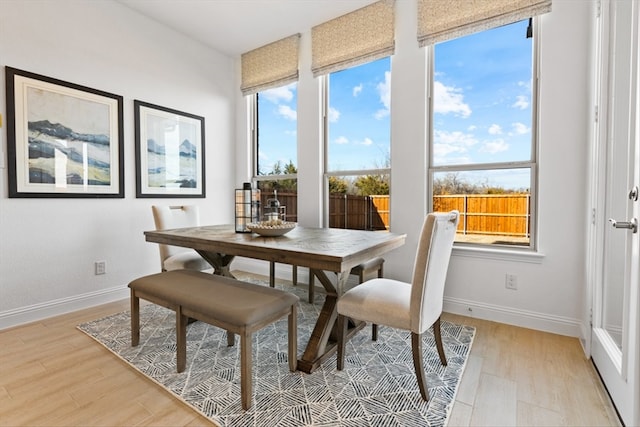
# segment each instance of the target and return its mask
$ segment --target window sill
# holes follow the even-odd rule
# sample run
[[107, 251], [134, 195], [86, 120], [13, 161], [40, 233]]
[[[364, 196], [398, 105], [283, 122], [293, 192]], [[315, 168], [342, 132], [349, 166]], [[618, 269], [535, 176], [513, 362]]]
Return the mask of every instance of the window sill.
[[486, 247], [487, 246], [478, 247], [462, 245], [454, 245], [452, 255], [458, 257], [466, 257], [486, 259], [506, 261], [532, 263], [537, 264], [541, 264], [545, 256], [543, 253], [531, 251], [532, 250], [520, 250]]

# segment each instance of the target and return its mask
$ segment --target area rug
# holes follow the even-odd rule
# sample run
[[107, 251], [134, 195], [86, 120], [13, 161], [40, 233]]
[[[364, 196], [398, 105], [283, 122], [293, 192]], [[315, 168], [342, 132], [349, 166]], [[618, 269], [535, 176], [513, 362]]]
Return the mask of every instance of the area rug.
[[[430, 399], [427, 403], [421, 399], [414, 371], [409, 333], [381, 326], [377, 342], [371, 341], [371, 328], [365, 327], [347, 343], [344, 371], [337, 371], [335, 354], [311, 374], [289, 371], [287, 359], [287, 317], [254, 334], [253, 353], [253, 405], [248, 411], [242, 411], [240, 397], [239, 338], [234, 347], [227, 347], [226, 332], [202, 322], [189, 324], [187, 335], [187, 369], [176, 374], [175, 313], [154, 304], [141, 305], [141, 333], [139, 346], [131, 347], [129, 311], [79, 325], [78, 329], [86, 333], [134, 368], [163, 387], [215, 423], [224, 426], [445, 426], [450, 414], [475, 333], [475, 328], [443, 321], [441, 325], [442, 337], [448, 362], [446, 367], [441, 366], [432, 333], [424, 334], [423, 352]], [[306, 289], [285, 285], [287, 290], [300, 295], [298, 312], [298, 348], [300, 357], [306, 345], [324, 298], [322, 294], [316, 295], [315, 304], [307, 304]]]

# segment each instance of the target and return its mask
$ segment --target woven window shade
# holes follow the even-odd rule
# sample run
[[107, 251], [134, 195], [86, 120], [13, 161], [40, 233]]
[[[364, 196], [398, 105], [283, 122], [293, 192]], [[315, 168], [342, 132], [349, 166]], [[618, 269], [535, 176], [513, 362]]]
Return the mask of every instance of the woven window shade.
[[551, 11], [552, 0], [418, 0], [418, 42], [421, 47], [428, 45], [515, 22]]
[[337, 71], [392, 55], [395, 47], [394, 36], [394, 0], [382, 0], [312, 28], [312, 72], [315, 77]]
[[300, 34], [296, 34], [245, 53], [241, 55], [242, 78], [241, 89], [243, 95], [250, 95], [271, 88], [285, 85], [298, 80], [298, 58]]

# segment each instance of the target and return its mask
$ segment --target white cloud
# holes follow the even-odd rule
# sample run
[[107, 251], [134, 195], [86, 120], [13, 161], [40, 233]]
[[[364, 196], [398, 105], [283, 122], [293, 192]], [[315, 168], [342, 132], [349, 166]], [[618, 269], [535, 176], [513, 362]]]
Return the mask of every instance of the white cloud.
[[360, 85], [354, 87], [352, 93], [354, 97], [357, 97], [361, 92], [363, 88], [363, 86], [362, 84], [358, 84]]
[[340, 112], [336, 109], [332, 107], [329, 107], [328, 116], [329, 122], [337, 122], [340, 116]]
[[496, 124], [492, 124], [488, 129], [488, 133], [492, 135], [497, 135], [502, 134], [502, 129], [500, 126]]
[[363, 141], [362, 140], [361, 145], [369, 146], [373, 144], [373, 142], [370, 138], [366, 137], [365, 137]]
[[452, 113], [460, 116], [464, 118], [469, 117], [471, 113], [471, 110], [468, 104], [464, 103], [464, 97], [462, 93], [462, 89], [446, 86], [438, 81], [434, 81], [434, 103], [435, 113], [444, 114]]
[[[434, 136], [434, 142], [433, 146], [434, 150], [434, 160], [436, 164], [444, 164], [451, 163], [455, 160], [456, 163], [469, 163], [471, 159], [465, 154], [468, 153], [469, 148], [477, 144], [478, 140], [471, 134], [465, 133], [458, 131], [451, 132], [445, 131], [435, 131]], [[457, 154], [458, 156], [454, 159], [450, 154]]]
[[529, 105], [529, 101], [527, 96], [519, 95], [516, 100], [512, 105], [513, 108], [521, 109], [522, 110], [527, 109]]
[[297, 112], [287, 105], [279, 105], [278, 108], [278, 114], [289, 120], [296, 120], [297, 118]]
[[495, 154], [496, 153], [505, 151], [509, 149], [509, 145], [503, 139], [497, 139], [492, 141], [487, 141], [483, 143], [479, 151], [484, 152], [491, 154]]
[[514, 133], [520, 135], [525, 134], [530, 132], [530, 128], [528, 128], [525, 124], [517, 122], [516, 123], [512, 123], [512, 128]]
[[340, 136], [334, 140], [334, 143], [339, 144], [348, 144], [349, 142], [349, 141], [346, 137], [342, 136]]
[[477, 128], [477, 126], [475, 125], [471, 125], [466, 129], [470, 132], [472, 132], [476, 130]]
[[281, 101], [290, 102], [293, 98], [293, 90], [295, 90], [296, 83], [292, 83], [288, 85], [266, 90], [259, 93], [259, 96], [264, 98], [269, 101], [277, 104]]
[[386, 70], [385, 74], [385, 78], [384, 82], [380, 82], [377, 86], [377, 90], [380, 98], [380, 102], [383, 104], [383, 108], [378, 110], [374, 115], [375, 118], [379, 120], [390, 115], [390, 72]]

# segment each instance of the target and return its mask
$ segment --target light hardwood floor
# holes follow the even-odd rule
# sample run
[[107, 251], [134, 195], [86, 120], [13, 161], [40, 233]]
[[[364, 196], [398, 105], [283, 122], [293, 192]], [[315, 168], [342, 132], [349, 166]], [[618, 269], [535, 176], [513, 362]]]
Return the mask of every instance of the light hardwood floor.
[[[0, 426], [44, 425], [48, 426], [131, 425], [177, 426], [212, 425], [208, 420], [130, 367], [76, 328], [77, 324], [129, 309], [129, 301], [125, 300], [88, 309], [6, 330], [0, 332]], [[478, 329], [450, 419], [449, 426], [544, 426], [578, 425], [583, 426], [619, 426], [619, 421], [593, 366], [585, 356], [577, 339], [466, 317], [444, 314], [446, 319], [474, 326]]]

